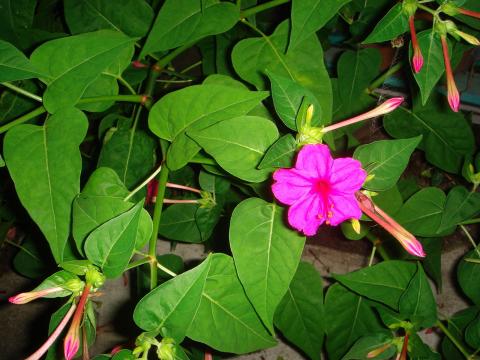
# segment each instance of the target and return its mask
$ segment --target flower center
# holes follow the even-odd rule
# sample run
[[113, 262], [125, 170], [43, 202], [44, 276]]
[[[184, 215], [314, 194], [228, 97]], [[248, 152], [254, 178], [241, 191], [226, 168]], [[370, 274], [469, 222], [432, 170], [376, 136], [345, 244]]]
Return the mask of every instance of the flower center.
[[320, 179], [316, 181], [314, 185], [314, 191], [318, 193], [320, 195], [325, 196], [325, 197], [329, 195], [331, 188], [330, 183], [327, 181], [323, 179]]
[[333, 215], [332, 211], [334, 206], [329, 200], [329, 196], [331, 191], [331, 183], [324, 179], [320, 179], [315, 182], [314, 186], [314, 190], [318, 195], [322, 197], [323, 201], [323, 213], [320, 213], [316, 216], [320, 219], [325, 219], [327, 224], [331, 223], [329, 220]]

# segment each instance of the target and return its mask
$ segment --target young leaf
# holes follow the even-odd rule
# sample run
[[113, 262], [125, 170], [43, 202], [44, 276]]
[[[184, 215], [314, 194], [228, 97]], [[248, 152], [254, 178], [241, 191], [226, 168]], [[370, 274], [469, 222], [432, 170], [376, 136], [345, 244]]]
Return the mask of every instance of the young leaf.
[[312, 121], [312, 126], [319, 125], [322, 121], [322, 117], [321, 108], [315, 96], [307, 89], [298, 83], [293, 79], [277, 75], [269, 71], [266, 71], [271, 83], [272, 96], [276, 112], [286, 126], [293, 130], [297, 130], [296, 117], [303, 99], [310, 105], [314, 105], [314, 111]]
[[148, 3], [142, 0], [124, 0], [120, 1], [100, 0], [85, 0], [81, 1], [69, 0], [65, 0], [64, 5], [65, 19], [72, 34], [84, 33], [104, 29], [109, 29], [118, 31], [132, 37], [143, 37], [148, 31], [154, 15], [152, 9]]
[[239, 9], [235, 4], [213, 0], [206, 1], [202, 11], [201, 1], [181, 0], [166, 0], [157, 16], [140, 55], [141, 58], [152, 52], [167, 50], [183, 45], [189, 42], [193, 42], [209, 35], [219, 34], [225, 32], [234, 26], [240, 17]]
[[410, 282], [406, 290], [400, 299], [399, 306], [399, 312], [420, 328], [428, 328], [433, 326], [437, 320], [436, 302], [427, 278], [420, 263], [417, 263], [417, 271]]
[[301, 349], [313, 360], [319, 360], [322, 347], [324, 334], [326, 325], [324, 316], [322, 280], [316, 269], [311, 264], [301, 261], [287, 291], [276, 310], [274, 320], [274, 324], [288, 340]]
[[322, 124], [327, 124], [331, 121], [332, 107], [332, 92], [330, 79], [323, 61], [323, 50], [316, 36], [312, 35], [285, 55], [288, 40], [289, 30], [288, 21], [283, 21], [276, 29], [271, 36], [259, 38], [250, 38], [242, 40], [233, 48], [232, 57], [233, 66], [240, 77], [260, 90], [268, 89], [268, 83], [264, 72], [268, 70], [277, 75], [292, 79], [310, 91], [316, 98], [320, 106], [322, 115]]
[[[423, 106], [426, 104], [433, 89], [442, 76], [445, 71], [445, 65], [443, 57], [442, 47], [440, 38], [438, 34], [432, 30], [427, 30], [419, 33], [417, 38], [424, 59], [424, 63], [421, 71], [413, 74], [416, 81], [419, 87]], [[413, 50], [410, 43], [409, 52], [409, 58], [413, 59]]]
[[223, 254], [213, 254], [211, 264], [200, 304], [196, 312], [190, 327], [187, 332], [187, 336], [192, 339], [206, 344], [219, 351], [240, 354], [274, 346], [276, 342], [267, 332], [247, 297], [236, 273], [232, 258]]
[[297, 149], [297, 144], [295, 138], [290, 134], [286, 134], [277, 140], [266, 152], [262, 160], [258, 166], [260, 170], [268, 168], [287, 168], [292, 167], [294, 157], [296, 153]]
[[339, 360], [356, 340], [363, 336], [380, 331], [384, 329], [377, 316], [367, 303], [364, 298], [348, 290], [339, 284], [333, 284], [329, 288], [325, 298], [325, 320], [327, 337], [326, 342], [326, 347], [329, 358], [333, 360]]
[[48, 85], [43, 97], [43, 104], [51, 114], [63, 107], [76, 104], [88, 86], [105, 70], [112, 64], [116, 62], [118, 57], [128, 49], [133, 49], [134, 40], [120, 33], [109, 30], [100, 30], [100, 31], [62, 38], [49, 41], [43, 44], [34, 51], [31, 56], [31, 63], [48, 76], [41, 78]]
[[222, 168], [240, 179], [251, 182], [260, 182], [265, 180], [270, 173], [270, 169], [257, 170], [257, 167], [265, 152], [278, 138], [278, 131], [275, 125], [269, 120], [260, 117], [250, 116], [242, 116], [227, 120], [222, 121], [200, 131], [188, 131], [187, 134], [201, 146], [208, 154], [212, 156]]
[[390, 260], [343, 275], [335, 274], [333, 277], [343, 285], [361, 295], [385, 304], [394, 309], [398, 309], [400, 298], [411, 280], [415, 272], [415, 264], [403, 261], [394, 260]]
[[176, 170], [186, 165], [201, 148], [184, 133], [188, 130], [200, 130], [223, 120], [246, 114], [259, 104], [261, 100], [268, 96], [268, 92], [252, 92], [245, 88], [236, 88], [228, 86], [209, 84], [202, 84], [188, 87], [168, 94], [155, 104], [150, 111], [148, 121], [150, 130], [156, 135], [172, 142], [167, 155], [167, 163], [170, 169]]
[[135, 240], [143, 203], [142, 201], [126, 212], [106, 222], [90, 233], [85, 242], [85, 252], [88, 259], [100, 267], [107, 278], [113, 278], [122, 274], [128, 263], [133, 253], [135, 246]]
[[422, 139], [422, 136], [418, 136], [410, 139], [392, 140], [381, 140], [357, 147], [353, 157], [361, 162], [364, 169], [366, 169], [369, 175], [374, 175], [374, 178], [364, 184], [364, 188], [374, 191], [384, 191], [394, 186], [407, 166], [411, 155]]
[[136, 324], [145, 331], [150, 331], [159, 333], [164, 337], [171, 337], [178, 343], [182, 342], [190, 326], [191, 326], [198, 308], [204, 289], [207, 276], [210, 269], [212, 256], [208, 256], [201, 264], [190, 270], [181, 274], [157, 287], [141, 299], [136, 306], [134, 312], [133, 317]]
[[472, 129], [462, 114], [447, 113], [432, 104], [422, 107], [415, 107], [413, 111], [402, 107], [384, 117], [384, 126], [389, 135], [395, 138], [407, 138], [417, 136], [422, 134], [423, 138], [419, 147], [425, 151], [426, 157], [429, 162], [443, 170], [453, 173], [460, 173], [464, 157], [473, 154], [475, 145]]
[[387, 41], [391, 40], [404, 33], [408, 30], [408, 16], [404, 12], [402, 3], [398, 3], [391, 8], [389, 12], [385, 15], [375, 27], [371, 34], [363, 41], [363, 44], [367, 44]]
[[415, 235], [428, 237], [437, 235], [445, 205], [446, 197], [441, 189], [434, 187], [423, 188], [423, 189], [416, 193], [410, 198], [406, 202], [395, 216], [395, 219], [410, 232]]
[[20, 51], [11, 44], [0, 39], [0, 82], [11, 81], [33, 78], [42, 76], [21, 51]]
[[480, 194], [475, 192], [470, 192], [463, 186], [456, 186], [450, 190], [447, 196], [445, 208], [442, 214], [441, 223], [438, 232], [442, 232], [455, 226], [464, 221], [468, 220], [477, 215], [480, 211]]
[[296, 46], [322, 28], [331, 18], [337, 14], [337, 11], [352, 0], [332, 0], [325, 2], [321, 0], [292, 0], [292, 15], [291, 13], [292, 28], [290, 37], [289, 50], [294, 49]]
[[[273, 334], [273, 319], [275, 310], [285, 294], [298, 266], [305, 241], [305, 237], [290, 229], [285, 225], [283, 208], [275, 204], [271, 204], [257, 198], [246, 199], [236, 207], [232, 214], [229, 233], [230, 245], [238, 275], [247, 295], [268, 330]], [[255, 263], [251, 261], [252, 257], [256, 259]]]
[[42, 231], [50, 245], [52, 253], [57, 263], [62, 262], [70, 230], [71, 205], [74, 198], [79, 192], [80, 188], [81, 157], [79, 147], [86, 133], [88, 124], [86, 117], [81, 111], [73, 108], [65, 108], [48, 118], [44, 126], [26, 125], [19, 125], [11, 129], [7, 134], [4, 141], [4, 154], [6, 163], [15, 185], [17, 193], [23, 205]]

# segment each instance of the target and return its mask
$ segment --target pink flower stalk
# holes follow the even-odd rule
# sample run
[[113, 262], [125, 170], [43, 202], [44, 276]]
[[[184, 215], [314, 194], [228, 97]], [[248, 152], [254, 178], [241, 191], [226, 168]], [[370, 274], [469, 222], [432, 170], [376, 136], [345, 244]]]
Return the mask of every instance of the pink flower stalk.
[[323, 128], [322, 131], [324, 133], [346, 126], [368, 119], [374, 118], [391, 112], [397, 108], [403, 103], [404, 99], [403, 97], [396, 97], [387, 100], [375, 108], [363, 114], [357, 116]]
[[18, 294], [9, 298], [8, 301], [13, 304], [24, 304], [36, 299], [44, 297], [47, 295], [65, 290], [61, 287], [54, 287], [52, 288], [48, 288], [36, 291], [27, 292]]
[[60, 335], [66, 326], [73, 315], [77, 305], [73, 302], [70, 308], [67, 313], [57, 327], [52, 333], [44, 344], [36, 351], [25, 360], [37, 360], [41, 358], [48, 350], [57, 339]]
[[90, 291], [91, 285], [87, 283], [85, 287], [81, 296], [71, 324], [66, 336], [64, 340], [64, 355], [66, 360], [71, 360], [75, 355], [78, 351], [80, 343], [80, 326], [82, 321], [84, 309], [88, 296]]
[[480, 12], [478, 12], [462, 8], [457, 8], [457, 9], [461, 14], [473, 17], [478, 18], [480, 19]]
[[[154, 203], [156, 202], [156, 198], [158, 193], [158, 180], [154, 179], [153, 179], [148, 183], [147, 188], [146, 204]], [[201, 190], [191, 187], [183, 185], [172, 183], [168, 183], [167, 181], [166, 186], [166, 187], [171, 188], [194, 192], [200, 194], [201, 194]], [[166, 199], [165, 198], [164, 203], [174, 203], [171, 201], [177, 201], [175, 200]], [[191, 203], [191, 201], [188, 202]]]
[[400, 242], [400, 243], [407, 252], [415, 256], [421, 257], [425, 257], [426, 255], [420, 242], [416, 238], [381, 209], [372, 202], [370, 198], [359, 191], [355, 194], [361, 209], [364, 213], [381, 226]]
[[415, 28], [414, 23], [414, 15], [412, 15], [409, 19], [409, 25], [410, 29], [412, 46], [413, 50], [413, 56], [412, 61], [414, 72], [416, 73], [420, 72], [420, 71], [423, 66], [424, 60], [418, 42]]
[[460, 96], [457, 88], [455, 82], [450, 62], [448, 47], [446, 36], [442, 35], [441, 38], [445, 68], [446, 70], [447, 88], [448, 102], [451, 108], [454, 112], [458, 112], [460, 103]]
[[343, 158], [333, 159], [327, 146], [322, 144], [304, 145], [297, 155], [295, 167], [290, 169], [278, 169], [273, 175], [275, 182], [272, 186], [273, 195], [282, 203], [290, 206], [288, 213], [288, 221], [291, 226], [309, 236], [314, 235], [321, 224], [325, 223], [329, 225], [335, 226], [348, 219], [360, 219], [361, 211], [355, 196], [355, 192], [360, 189], [366, 178], [367, 174], [361, 167], [361, 162], [351, 158]]

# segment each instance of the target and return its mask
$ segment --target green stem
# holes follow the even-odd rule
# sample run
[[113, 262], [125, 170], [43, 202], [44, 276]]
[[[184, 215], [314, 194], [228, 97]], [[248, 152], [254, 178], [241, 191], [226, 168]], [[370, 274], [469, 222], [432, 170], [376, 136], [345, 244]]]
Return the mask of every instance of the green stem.
[[465, 227], [464, 225], [460, 225], [460, 227], [467, 237], [469, 241], [472, 245], [473, 246], [475, 251], [480, 258], [480, 251], [477, 246], [473, 238], [469, 232]]
[[[103, 96], [84, 98], [79, 100], [77, 104], [95, 103], [93, 102], [108, 101], [129, 102], [138, 103], [143, 103], [147, 108], [150, 104], [150, 101], [145, 101], [145, 95], [117, 95], [115, 96]], [[46, 112], [46, 110], [42, 105], [28, 113], [0, 127], [0, 134], [7, 131], [11, 128], [15, 126], [26, 122]]]
[[417, 3], [418, 8], [419, 8], [435, 16], [438, 14], [435, 11], [428, 7], [419, 3]]
[[468, 225], [473, 224], [480, 223], [480, 218], [476, 218], [472, 219], [459, 223], [459, 225]]
[[268, 2], [267, 2], [247, 9], [241, 12], [240, 17], [242, 19], [249, 17], [258, 13], [269, 9], [273, 7], [277, 6], [290, 2], [290, 0], [273, 0]]
[[128, 201], [131, 197], [149, 183], [152, 179], [156, 177], [161, 170], [162, 166], [160, 165], [151, 175], [133, 190], [124, 198], [124, 201]]
[[134, 89], [132, 87], [123, 77], [120, 76], [116, 78], [123, 86], [129, 90], [131, 94], [135, 95], [136, 93]]
[[371, 83], [368, 89], [369, 93], [373, 92], [376, 88], [380, 87], [386, 80], [387, 79], [394, 74], [399, 70], [402, 68], [403, 64], [401, 61], [390, 68], [383, 74]]
[[29, 255], [33, 258], [38, 261], [42, 261], [40, 259], [27, 249], [24, 247], [11, 241], [7, 239], [5, 239], [4, 242], [21, 250], [22, 251], [23, 251]]
[[384, 260], [390, 260], [390, 257], [385, 250], [381, 244], [381, 241], [375, 236], [370, 233], [367, 233], [366, 236], [372, 243], [378, 252]]
[[373, 262], [377, 248], [375, 245], [373, 247], [372, 245], [372, 250], [370, 256], [368, 264], [368, 268], [369, 267], [373, 264]]
[[162, 270], [163, 271], [173, 277], [175, 277], [179, 274], [177, 274], [166, 267], [157, 262], [157, 265], [158, 269]]
[[153, 218], [153, 227], [152, 236], [149, 243], [149, 255], [152, 260], [150, 263], [150, 288], [152, 289], [157, 286], [157, 281], [158, 277], [157, 272], [156, 249], [157, 240], [159, 227], [163, 208], [163, 203], [168, 176], [169, 170], [165, 164], [161, 169], [160, 173], [158, 177], [158, 189], [156, 201], [154, 209]]
[[128, 264], [128, 265], [126, 268], [126, 270], [129, 270], [134, 268], [145, 264], [150, 263], [150, 259], [151, 258], [147, 257], [136, 261], [134, 261]]
[[436, 324], [441, 330], [450, 340], [465, 357], [468, 360], [471, 358], [470, 355], [463, 347], [459, 342], [448, 329], [439, 319]]
[[6, 87], [18, 93], [34, 100], [41, 103], [42, 102], [42, 98], [41, 97], [26, 90], [16, 86], [8, 82], [2, 82], [1, 84]]
[[182, 46], [177, 48], [159, 60], [156, 64], [160, 69], [163, 68], [179, 55], [194, 45], [197, 41], [193, 41], [186, 44]]

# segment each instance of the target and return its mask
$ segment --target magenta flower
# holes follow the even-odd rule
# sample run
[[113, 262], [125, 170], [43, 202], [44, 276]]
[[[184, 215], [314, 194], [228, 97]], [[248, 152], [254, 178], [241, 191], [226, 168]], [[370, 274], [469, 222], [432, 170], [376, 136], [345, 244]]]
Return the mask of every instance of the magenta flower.
[[332, 159], [328, 146], [321, 144], [306, 145], [299, 151], [296, 162], [295, 167], [291, 169], [278, 169], [273, 176], [275, 182], [272, 186], [273, 195], [282, 203], [290, 206], [288, 213], [288, 221], [291, 226], [309, 236], [315, 235], [320, 225], [324, 223], [335, 226], [348, 219], [359, 219], [362, 213], [354, 193], [360, 189], [366, 178], [367, 174], [361, 167], [361, 162], [351, 158]]

